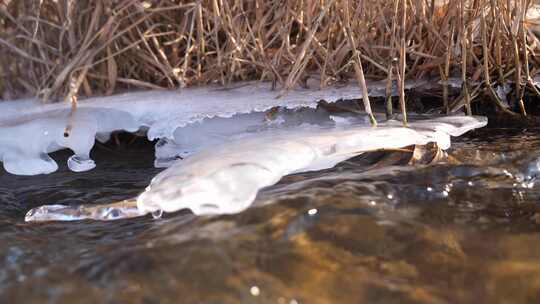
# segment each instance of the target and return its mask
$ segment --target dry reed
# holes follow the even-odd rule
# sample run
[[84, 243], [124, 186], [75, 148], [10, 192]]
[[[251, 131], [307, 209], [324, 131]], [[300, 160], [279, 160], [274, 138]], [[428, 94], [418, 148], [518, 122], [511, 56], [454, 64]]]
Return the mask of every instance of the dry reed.
[[[121, 88], [174, 88], [213, 83], [225, 85], [240, 80], [259, 80], [272, 81], [281, 88], [283, 95], [290, 87], [315, 79], [320, 87], [354, 78], [361, 87], [365, 87], [365, 78], [387, 80], [387, 115], [392, 116], [391, 97], [392, 84], [397, 81], [401, 110], [406, 114], [404, 83], [406, 79], [430, 78], [440, 80], [443, 86], [444, 111], [449, 112], [464, 107], [470, 113], [470, 105], [481, 92], [485, 92], [502, 111], [516, 115], [527, 115], [522, 101], [525, 90], [539, 94], [531, 79], [540, 71], [538, 56], [539, 42], [531, 15], [538, 8], [532, 0], [297, 0], [206, 0], [200, 1], [26, 0], [0, 0], [0, 94], [31, 93], [45, 101], [72, 100], [77, 95], [111, 94]], [[512, 112], [496, 93], [495, 86], [512, 82], [519, 107], [519, 114]], [[462, 93], [457, 99], [448, 95], [448, 82], [451, 76], [463, 80]], [[363, 106], [370, 112], [367, 95]]]

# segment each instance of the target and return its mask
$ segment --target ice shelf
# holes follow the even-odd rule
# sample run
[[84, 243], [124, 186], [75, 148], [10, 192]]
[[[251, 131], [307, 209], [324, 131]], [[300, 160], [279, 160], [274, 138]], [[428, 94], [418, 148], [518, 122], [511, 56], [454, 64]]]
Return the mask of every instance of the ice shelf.
[[[0, 102], [0, 159], [7, 171], [14, 174], [27, 175], [44, 174], [54, 172], [58, 166], [47, 154], [67, 147], [76, 154], [67, 162], [73, 171], [88, 170], [96, 166], [88, 156], [95, 139], [106, 141], [111, 132], [120, 130], [133, 131], [139, 128], [145, 128], [149, 139], [174, 139], [174, 133], [179, 128], [211, 118], [227, 118], [237, 115], [264, 111], [278, 106], [284, 109], [293, 109], [303, 107], [315, 108], [319, 100], [334, 101], [341, 99], [357, 98], [362, 95], [356, 86], [331, 87], [321, 90], [298, 88], [284, 94], [272, 89], [269, 83], [250, 82], [237, 84], [232, 88], [214, 87], [188, 88], [177, 91], [153, 91], [129, 93], [105, 97], [98, 97], [81, 100], [76, 111], [72, 114], [68, 103], [42, 104], [35, 100], [21, 100]], [[72, 130], [68, 137], [64, 137], [66, 126], [71, 126]]]
[[[0, 102], [0, 159], [8, 173], [27, 175], [52, 173], [59, 167], [47, 154], [62, 149], [70, 149], [75, 153], [67, 161], [69, 169], [76, 172], [89, 170], [97, 166], [89, 156], [95, 140], [106, 141], [112, 132], [122, 130], [130, 132], [144, 131], [149, 140], [157, 139], [155, 166], [168, 168], [156, 176], [144, 192], [136, 198], [119, 203], [75, 206], [47, 205], [29, 211], [26, 217], [27, 221], [93, 219], [108, 220], [132, 217], [188, 209], [197, 215], [234, 213], [242, 211], [251, 205], [260, 189], [274, 184], [282, 177], [291, 173], [329, 168], [342, 161], [367, 151], [434, 142], [443, 149], [450, 147], [450, 136], [457, 136], [487, 123], [486, 118], [458, 116], [430, 117], [413, 116], [407, 128], [400, 121], [379, 119], [381, 123], [375, 128], [371, 126], [366, 116], [359, 113], [357, 103], [352, 103], [354, 110], [323, 106], [318, 101], [335, 102], [341, 99], [355, 99], [362, 95], [356, 85], [315, 89], [297, 88], [285, 93], [271, 89], [271, 83], [239, 83], [230, 88], [212, 87], [190, 88], [179, 91], [156, 91], [132, 93], [81, 100], [76, 111], [71, 111], [69, 103], [41, 104], [34, 100]], [[374, 83], [370, 85], [370, 96], [384, 96], [385, 83]], [[420, 83], [409, 83], [411, 88]]]
[[382, 149], [402, 148], [411, 145], [423, 145], [433, 142], [443, 149], [450, 148], [450, 136], [458, 136], [472, 129], [485, 126], [488, 121], [483, 117], [450, 116], [410, 122], [408, 127], [403, 127], [400, 121], [387, 121], [375, 128], [365, 123], [352, 123], [347, 125], [329, 126], [306, 125], [288, 129], [276, 129], [237, 139], [231, 138], [225, 143], [203, 149], [184, 160], [177, 161], [170, 167], [156, 176], [147, 188], [137, 199], [138, 209], [143, 213], [160, 211], [173, 212], [183, 209], [189, 209], [196, 215], [237, 213], [250, 206], [259, 190], [278, 182], [283, 176], [294, 173], [330, 168], [338, 163], [367, 151]]
[[[229, 135], [228, 140], [213, 146], [204, 146], [185, 159], [174, 161], [171, 166], [157, 175], [142, 194], [125, 204], [85, 205], [76, 207], [55, 205], [38, 207], [29, 211], [26, 217], [27, 221], [73, 220], [87, 219], [107, 220], [146, 215], [150, 213], [159, 215], [163, 212], [173, 212], [187, 208], [197, 215], [237, 213], [243, 211], [251, 205], [260, 189], [277, 183], [283, 176], [298, 172], [318, 170], [332, 167], [338, 163], [367, 151], [405, 147], [411, 145], [422, 145], [433, 142], [443, 149], [450, 147], [450, 137], [460, 135], [472, 129], [485, 126], [487, 121], [484, 117], [450, 116], [427, 119], [417, 118], [404, 128], [401, 122], [393, 120], [384, 122], [374, 129], [361, 117], [335, 117], [329, 114], [328, 118], [334, 122], [326, 124], [324, 118], [317, 123], [303, 124], [279, 128], [268, 128], [254, 132], [241, 132]], [[227, 132], [222, 121], [214, 125], [214, 132]], [[237, 119], [251, 121], [247, 117], [233, 117], [232, 120]], [[168, 146], [174, 154], [175, 146]], [[205, 129], [204, 134], [213, 131]]]

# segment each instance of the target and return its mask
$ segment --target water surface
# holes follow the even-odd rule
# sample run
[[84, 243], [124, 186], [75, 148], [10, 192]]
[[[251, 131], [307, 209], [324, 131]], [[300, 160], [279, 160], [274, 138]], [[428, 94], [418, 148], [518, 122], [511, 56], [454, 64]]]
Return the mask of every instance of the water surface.
[[[155, 221], [151, 216], [110, 222], [24, 223], [24, 214], [31, 208], [46, 204], [103, 203], [130, 198], [139, 193], [160, 170], [153, 168], [152, 145], [131, 144], [128, 149], [108, 145], [96, 147], [93, 156], [99, 166], [91, 172], [73, 173], [64, 166], [54, 173], [44, 176], [22, 177], [0, 172], [0, 303], [368, 303], [532, 303], [540, 298], [540, 186], [535, 185], [533, 161], [540, 155], [540, 136], [537, 130], [483, 129], [456, 140], [445, 161], [435, 164], [424, 161], [410, 166], [410, 152], [371, 153], [345, 162], [332, 169], [285, 177], [280, 183], [261, 192], [254, 207], [238, 215], [196, 217], [187, 212], [171, 214]], [[62, 152], [52, 155], [59, 163], [65, 163], [69, 153]]]

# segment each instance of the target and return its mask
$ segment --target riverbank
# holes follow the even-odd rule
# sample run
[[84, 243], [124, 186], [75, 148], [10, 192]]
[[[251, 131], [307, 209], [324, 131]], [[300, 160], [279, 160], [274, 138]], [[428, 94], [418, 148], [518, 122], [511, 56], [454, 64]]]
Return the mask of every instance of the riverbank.
[[[218, 84], [226, 86], [238, 81], [257, 80], [273, 82], [281, 95], [300, 84], [322, 88], [345, 81], [364, 89], [366, 85], [364, 78], [397, 84], [399, 105], [403, 113], [412, 103], [405, 93], [405, 81], [426, 78], [444, 85], [438, 96], [443, 102], [443, 112], [449, 112], [453, 104], [461, 104], [467, 113], [480, 100], [489, 100], [489, 105], [509, 115], [525, 116], [531, 111], [526, 104], [527, 95], [537, 98], [540, 94], [533, 80], [539, 70], [537, 56], [539, 41], [537, 37], [538, 7], [537, 1], [467, 0], [429, 1], [284, 1], [206, 1], [185, 3], [125, 1], [114, 3], [103, 1], [58, 1], [47, 0], [36, 2], [4, 1], [1, 6], [0, 47], [6, 53], [0, 60], [0, 94], [7, 98], [30, 94], [48, 102], [115, 93], [134, 88], [173, 89], [198, 85]], [[453, 78], [462, 82], [458, 94], [451, 94]], [[392, 94], [390, 85], [385, 96], [387, 104]], [[370, 112], [368, 98], [364, 97], [366, 112]]]

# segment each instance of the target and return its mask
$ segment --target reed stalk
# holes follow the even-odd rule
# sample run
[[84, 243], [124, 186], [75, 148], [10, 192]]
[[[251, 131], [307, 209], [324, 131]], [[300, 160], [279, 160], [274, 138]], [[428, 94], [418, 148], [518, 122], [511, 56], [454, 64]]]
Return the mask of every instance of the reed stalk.
[[401, 0], [401, 19], [400, 40], [400, 44], [399, 71], [398, 75], [399, 83], [399, 96], [400, 106], [402, 114], [403, 123], [406, 127], [408, 121], [407, 116], [405, 96], [405, 89], [406, 67], [406, 57], [407, 55], [406, 46], [407, 26], [406, 28], [407, 16], [407, 0]]
[[[405, 82], [425, 78], [443, 83], [442, 106], [444, 112], [452, 112], [460, 103], [470, 115], [471, 105], [485, 92], [492, 97], [493, 105], [505, 113], [512, 113], [493, 92], [496, 85], [511, 85], [522, 116], [528, 115], [523, 100], [526, 90], [540, 95], [533, 79], [540, 71], [538, 28], [540, 17], [533, 14], [540, 4], [531, 0], [345, 0], [336, 1], [316, 0], [295, 1], [291, 0], [202, 0], [198, 1], [162, 0], [158, 1], [66, 0], [0, 0], [0, 49], [2, 53], [0, 72], [0, 96], [36, 95], [45, 101], [72, 100], [71, 80], [77, 79], [76, 95], [83, 96], [110, 94], [123, 90], [136, 88], [173, 89], [197, 85], [217, 84], [226, 85], [232, 82], [249, 80], [272, 81], [282, 94], [314, 77], [319, 78], [321, 87], [344, 81], [355, 81], [364, 93], [362, 97], [366, 113], [372, 113], [367, 91], [370, 80], [386, 80], [386, 114], [391, 118], [393, 83], [397, 79], [400, 109], [405, 122], [407, 115]], [[462, 96], [451, 101], [448, 81], [451, 77], [463, 80]]]

